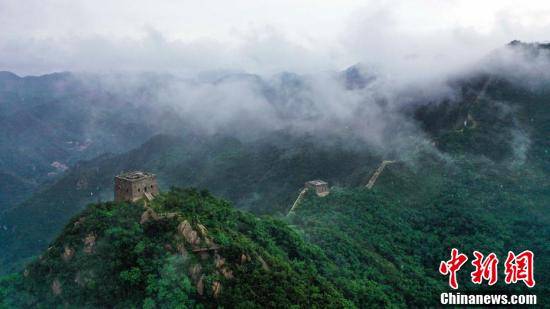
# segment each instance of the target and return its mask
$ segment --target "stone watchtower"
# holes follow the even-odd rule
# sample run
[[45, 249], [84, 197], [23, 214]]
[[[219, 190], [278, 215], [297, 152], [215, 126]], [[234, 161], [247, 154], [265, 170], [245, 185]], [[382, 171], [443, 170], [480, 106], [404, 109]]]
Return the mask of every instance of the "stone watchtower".
[[119, 175], [114, 177], [115, 183], [114, 191], [115, 195], [115, 202], [119, 202], [123, 201], [130, 202], [134, 202], [145, 197], [148, 200], [152, 200], [159, 192], [155, 174], [138, 171], [133, 171]]
[[327, 182], [320, 180], [313, 180], [305, 183], [305, 188], [307, 189], [314, 190], [318, 196], [324, 197], [330, 193], [330, 190]]

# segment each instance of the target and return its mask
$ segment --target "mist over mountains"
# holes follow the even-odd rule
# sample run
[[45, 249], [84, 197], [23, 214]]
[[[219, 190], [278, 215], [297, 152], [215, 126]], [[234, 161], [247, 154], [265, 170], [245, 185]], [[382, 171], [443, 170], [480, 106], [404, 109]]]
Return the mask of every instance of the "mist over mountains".
[[[547, 1], [488, 0], [484, 1], [386, 0], [170, 1], [0, 0], [0, 269], [0, 308], [429, 308], [444, 306], [443, 292], [458, 292], [462, 295], [522, 296], [546, 307], [550, 296], [550, 138], [550, 7]], [[512, 265], [506, 256], [531, 251], [534, 255], [534, 279], [524, 283], [504, 280]], [[499, 257], [497, 284], [473, 281], [476, 252]], [[459, 290], [455, 290], [441, 265], [455, 249], [469, 258], [457, 275]]]
[[[84, 210], [103, 219], [118, 213], [112, 224], [119, 225], [126, 212], [138, 219], [141, 209], [104, 202], [113, 199], [113, 176], [125, 171], [146, 170], [157, 174], [162, 191], [169, 191], [166, 197], [191, 194], [193, 200], [211, 199], [205, 193], [168, 188], [191, 187], [208, 190], [251, 215], [267, 215], [283, 220], [264, 237], [299, 237], [297, 244], [322, 253], [306, 262], [319, 268], [312, 273], [324, 288], [334, 289], [331, 300], [360, 306], [364, 304], [427, 306], [442, 287], [431, 268], [451, 245], [474, 244], [502, 253], [512, 247], [539, 251], [541, 264], [547, 262], [545, 240], [548, 234], [548, 192], [545, 184], [550, 170], [548, 100], [550, 89], [550, 57], [548, 44], [512, 42], [471, 65], [442, 75], [424, 74], [400, 76], [360, 63], [340, 71], [322, 71], [306, 74], [283, 72], [267, 76], [241, 72], [213, 71], [191, 76], [155, 72], [97, 73], [71, 72], [22, 77], [8, 72], [0, 72], [0, 246], [0, 274], [16, 273], [30, 265], [39, 272], [24, 280], [19, 274], [0, 281], [0, 296], [11, 289], [30, 292], [27, 304], [66, 302], [47, 286], [33, 289], [44, 275], [48, 284], [67, 286], [76, 298], [85, 290], [100, 294], [99, 305], [109, 296], [95, 289], [94, 271], [104, 271], [99, 264], [89, 269], [87, 283], [74, 285], [72, 269], [90, 266], [85, 254], [72, 264], [58, 266], [57, 255], [46, 250], [56, 238], [55, 252], [63, 249], [62, 239], [73, 239], [70, 219]], [[333, 188], [330, 198], [322, 200], [309, 196], [295, 216], [285, 216], [305, 181], [313, 179], [327, 180]], [[161, 227], [156, 224], [132, 230], [138, 237], [122, 246], [138, 247], [134, 240], [155, 243], [172, 235], [168, 228], [151, 235]], [[123, 292], [129, 269], [113, 267], [112, 289], [122, 291], [116, 302], [145, 303], [140, 295], [129, 301]], [[198, 281], [190, 277], [184, 299], [212, 304], [221, 301], [198, 294]], [[373, 190], [365, 190], [365, 185], [382, 160], [397, 161], [381, 176]], [[265, 239], [254, 239], [254, 250], [266, 250], [281, 260], [273, 265], [287, 265], [291, 259], [279, 249], [265, 248]], [[169, 266], [175, 253], [159, 249], [158, 269], [146, 271], [154, 274]], [[88, 223], [86, 229], [108, 237], [112, 231], [106, 226]], [[290, 223], [300, 236], [278, 229]], [[548, 268], [540, 269], [540, 283], [548, 280]], [[241, 286], [219, 278], [228, 289]], [[192, 212], [184, 205], [179, 208], [192, 220]], [[217, 211], [215, 207], [202, 214], [207, 219]], [[403, 285], [411, 280], [430, 286]], [[266, 268], [260, 263], [253, 268], [261, 273]], [[218, 220], [207, 229], [221, 229]], [[118, 249], [104, 249], [119, 255], [125, 255]], [[280, 301], [293, 302], [283, 292]], [[243, 239], [227, 241], [230, 248]], [[199, 256], [177, 262], [185, 265]], [[460, 227], [447, 224], [454, 217]], [[485, 227], [498, 226], [498, 234]], [[424, 298], [414, 297], [428, 288]], [[480, 214], [479, 223], [472, 216], [473, 212]], [[333, 269], [337, 260], [342, 273]], [[224, 229], [224, 233], [235, 233], [234, 228]], [[126, 228], [136, 223], [123, 221]], [[161, 209], [172, 207], [169, 201]]]
[[455, 153], [465, 153], [489, 164], [519, 169], [529, 160], [532, 165], [545, 156], [542, 132], [539, 122], [533, 122], [532, 111], [543, 109], [545, 103], [536, 101], [546, 92], [548, 57], [546, 45], [513, 42], [480, 62], [476, 68], [435, 83], [416, 82], [392, 83], [393, 79], [359, 64], [340, 72], [324, 72], [314, 75], [300, 75], [287, 72], [267, 77], [242, 73], [210, 73], [190, 79], [166, 74], [83, 74], [67, 73], [21, 78], [11, 73], [2, 73], [3, 108], [5, 117], [2, 126], [1, 172], [7, 176], [1, 186], [3, 211], [0, 215], [0, 223], [6, 240], [5, 245], [14, 246], [10, 254], [31, 253], [44, 246], [62, 223], [87, 203], [112, 199], [111, 178], [121, 171], [146, 168], [160, 175], [161, 183], [165, 188], [172, 185], [205, 187], [235, 202], [236, 206], [260, 213], [284, 213], [298, 187], [307, 179], [321, 177], [339, 185], [360, 186], [382, 159], [398, 160], [415, 171], [429, 158], [454, 166]]
[[[0, 140], [3, 146], [0, 152], [0, 170], [5, 180], [1, 186], [1, 208], [6, 209], [22, 201], [44, 184], [50, 183], [79, 160], [91, 159], [103, 153], [120, 153], [138, 146], [155, 134], [164, 133], [177, 135], [185, 131], [204, 136], [220, 135], [234, 137], [242, 141], [257, 140], [277, 132], [284, 132], [296, 136], [314, 136], [318, 142], [329, 144], [342, 139], [349, 140], [345, 147], [368, 147], [373, 153], [406, 161], [413, 160], [418, 147], [442, 155], [433, 145], [433, 140], [413, 115], [420, 106], [455, 105], [480, 93], [485, 75], [493, 82], [491, 76], [521, 85], [526, 89], [536, 90], [550, 80], [548, 48], [543, 44], [527, 44], [515, 41], [507, 46], [493, 52], [475, 66], [463, 68], [436, 81], [423, 79], [423, 72], [419, 72], [419, 79], [392, 76], [359, 64], [339, 72], [319, 72], [315, 74], [298, 74], [287, 72], [266, 76], [244, 73], [210, 72], [191, 78], [159, 73], [120, 73], [116, 74], [78, 73], [59, 73], [35, 77], [20, 77], [7, 71], [0, 74], [1, 104]], [[529, 134], [525, 129], [513, 127], [518, 159], [529, 146]], [[451, 126], [459, 126], [469, 115], [460, 115]], [[501, 113], [511, 113], [507, 103], [501, 102]], [[470, 92], [464, 91], [464, 87], [472, 87]]]

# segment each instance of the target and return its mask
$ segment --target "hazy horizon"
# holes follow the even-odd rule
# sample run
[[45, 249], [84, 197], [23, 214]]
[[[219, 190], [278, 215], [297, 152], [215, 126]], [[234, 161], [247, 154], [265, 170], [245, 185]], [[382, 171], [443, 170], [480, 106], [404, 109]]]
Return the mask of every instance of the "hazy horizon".
[[147, 71], [192, 75], [206, 71], [241, 71], [254, 74], [267, 75], [288, 71], [304, 74], [344, 69], [358, 62], [389, 75], [416, 74], [443, 75], [472, 64], [495, 49], [513, 40], [545, 42], [550, 29], [550, 3], [543, 1], [531, 1], [529, 6], [521, 6], [519, 1], [402, 1], [279, 1], [275, 2], [239, 1], [229, 3], [217, 1], [203, 1], [199, 4], [189, 2], [167, 1], [160, 4], [149, 1], [97, 1], [93, 2], [56, 0], [19, 2], [11, 0], [0, 0], [0, 70], [9, 71], [25, 76], [67, 71], [86, 72], [136, 72]]

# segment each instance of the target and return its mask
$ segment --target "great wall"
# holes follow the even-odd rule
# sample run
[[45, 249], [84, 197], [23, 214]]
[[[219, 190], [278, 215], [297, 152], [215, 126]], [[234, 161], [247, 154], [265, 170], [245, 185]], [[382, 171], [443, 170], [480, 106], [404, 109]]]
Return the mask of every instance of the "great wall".
[[[306, 182], [304, 188], [302, 188], [298, 196], [292, 205], [286, 216], [289, 216], [294, 213], [297, 208], [308, 191], [309, 190], [315, 190], [318, 196], [322, 197], [326, 196], [330, 193], [330, 189], [328, 187], [328, 183], [320, 180], [315, 180]], [[366, 186], [365, 187], [370, 190], [375, 184], [377, 180], [387, 165], [397, 162], [392, 160], [383, 160], [379, 166], [370, 178]]]
[[[159, 193], [155, 175], [150, 173], [136, 171], [122, 174], [115, 177], [115, 201], [121, 201], [134, 202], [143, 198], [147, 207], [147, 201], [152, 201], [155, 195]], [[305, 183], [298, 196], [288, 211], [287, 216], [293, 214], [298, 207], [308, 191], [313, 190], [320, 197], [327, 196], [330, 192], [327, 182], [320, 180], [313, 180]], [[397, 162], [392, 160], [383, 160], [371, 176], [364, 188], [371, 190], [387, 165]], [[484, 96], [493, 79], [492, 76], [489, 76], [476, 96], [471, 105], [477, 104]], [[474, 128], [477, 127], [477, 122], [469, 112], [464, 122], [464, 127], [471, 123], [470, 127]]]
[[370, 190], [374, 185], [376, 181], [380, 175], [383, 171], [386, 166], [390, 164], [395, 163], [395, 161], [388, 160], [384, 160], [373, 174], [369, 180], [369, 181], [366, 186], [366, 188]]

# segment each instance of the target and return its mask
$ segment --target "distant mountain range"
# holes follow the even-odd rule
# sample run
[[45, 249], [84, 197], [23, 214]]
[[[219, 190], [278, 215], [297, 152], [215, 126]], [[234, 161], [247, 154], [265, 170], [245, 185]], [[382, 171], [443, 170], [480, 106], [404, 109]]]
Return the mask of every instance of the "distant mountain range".
[[22, 78], [7, 72], [0, 72], [0, 173], [10, 178], [9, 183], [4, 176], [0, 185], [0, 211], [12, 206], [28, 197], [33, 192], [54, 181], [69, 167], [79, 160], [90, 159], [106, 152], [121, 152], [137, 146], [149, 138], [157, 130], [142, 120], [147, 110], [137, 110], [130, 107], [139, 102], [135, 94], [130, 94], [123, 98], [102, 89], [89, 80], [84, 81], [75, 75], [68, 73], [51, 74], [38, 77], [26, 77]]
[[[258, 214], [269, 214], [291, 223], [305, 240], [319, 247], [325, 255], [343, 267], [347, 280], [332, 274], [342, 296], [358, 306], [374, 299], [372, 305], [430, 306], [429, 296], [421, 300], [414, 297], [428, 288], [435, 293], [442, 287], [431, 269], [451, 245], [464, 245], [466, 250], [493, 250], [499, 252], [529, 248], [539, 253], [540, 283], [549, 280], [547, 239], [549, 234], [550, 215], [547, 208], [550, 192], [546, 184], [550, 174], [550, 108], [550, 80], [539, 79], [528, 84], [500, 71], [493, 73], [483, 72], [454, 78], [446, 84], [456, 96], [433, 100], [421, 93], [407, 98], [407, 104], [394, 106], [388, 97], [367, 91], [378, 79], [357, 65], [334, 76], [349, 97], [375, 100], [367, 107], [381, 111], [373, 118], [368, 118], [369, 112], [361, 104], [349, 118], [311, 99], [312, 77], [283, 73], [268, 81], [254, 75], [234, 74], [206, 83], [232, 87], [235, 81], [243, 82], [271, 105], [278, 124], [264, 131], [255, 129], [265, 127], [237, 119], [239, 132], [224, 128], [211, 133], [193, 126], [193, 121], [209, 121], [201, 114], [178, 114], [149, 88], [166, 87], [172, 77], [153, 78], [149, 76], [138, 82], [150, 85], [140, 92], [130, 91], [131, 100], [105, 91], [97, 79], [94, 92], [81, 100], [52, 98], [53, 111], [30, 99], [28, 110], [22, 114], [35, 113], [29, 120], [36, 129], [20, 133], [14, 129], [26, 122], [18, 120], [2, 143], [2, 162], [15, 162], [0, 166], [0, 171], [15, 180], [0, 183], [0, 189], [19, 195], [0, 215], [0, 269], [4, 273], [20, 270], [46, 248], [67, 222], [88, 204], [112, 200], [113, 177], [122, 171], [144, 170], [156, 173], [164, 192], [172, 186], [206, 189], [232, 202], [238, 208]], [[309, 196], [293, 217], [283, 218], [305, 182], [314, 179], [324, 179], [333, 187], [334, 193], [323, 199]], [[390, 158], [399, 162], [383, 173], [372, 191], [365, 190], [364, 186], [381, 161]], [[71, 73], [46, 77], [70, 81], [64, 89], [71, 94], [86, 89]], [[42, 174], [36, 173], [17, 160], [42, 162]], [[86, 145], [86, 129], [91, 121], [98, 127]], [[14, 100], [7, 105], [15, 119], [26, 119], [16, 111]], [[22, 79], [3, 72], [7, 85]], [[406, 285], [409, 281], [425, 282], [426, 286]], [[79, 135], [78, 146], [67, 146], [67, 140], [76, 141]], [[196, 109], [213, 117], [219, 113]], [[158, 100], [159, 104], [147, 104], [147, 99]], [[518, 46], [529, 51], [533, 45]], [[229, 125], [235, 120], [219, 119]], [[16, 156], [7, 155], [17, 150], [21, 153]], [[17, 142], [33, 149], [28, 151]], [[379, 147], [378, 142], [392, 147]]]
[[[122, 75], [107, 76], [88, 74], [58, 73], [40, 76], [19, 77], [11, 72], [0, 72], [0, 173], [4, 176], [0, 182], [0, 211], [20, 203], [32, 194], [58, 179], [66, 169], [81, 160], [88, 160], [105, 153], [120, 153], [138, 146], [155, 134], [164, 133], [177, 133], [183, 130], [190, 130], [187, 119], [183, 119], [168, 106], [158, 103], [159, 90], [168, 87], [176, 81], [186, 85], [218, 85], [245, 82], [248, 87], [259, 89], [259, 95], [278, 108], [280, 117], [299, 117], [295, 110], [302, 110], [309, 104], [299, 97], [307, 86], [301, 76], [284, 72], [269, 82], [256, 75], [236, 73], [206, 80], [180, 80], [168, 75], [146, 74], [131, 77]], [[350, 68], [343, 76], [343, 82], [350, 87], [364, 86], [366, 80], [356, 68]]]

